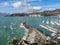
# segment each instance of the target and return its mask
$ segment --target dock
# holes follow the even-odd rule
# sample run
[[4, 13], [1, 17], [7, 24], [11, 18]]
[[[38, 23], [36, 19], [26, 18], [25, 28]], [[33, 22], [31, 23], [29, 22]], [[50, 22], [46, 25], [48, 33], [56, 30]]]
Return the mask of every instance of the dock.
[[49, 26], [45, 25], [38, 24], [40, 25], [38, 26], [42, 26], [41, 27], [46, 29], [54, 33], [55, 33], [59, 32], [60, 34], [60, 31], [59, 30]]
[[51, 34], [52, 38], [50, 39], [54, 42], [55, 40], [55, 43], [59, 41], [60, 41], [60, 30], [58, 30], [52, 27], [45, 25], [41, 25], [39, 23], [39, 26], [41, 26], [41, 27], [46, 29], [54, 33]]

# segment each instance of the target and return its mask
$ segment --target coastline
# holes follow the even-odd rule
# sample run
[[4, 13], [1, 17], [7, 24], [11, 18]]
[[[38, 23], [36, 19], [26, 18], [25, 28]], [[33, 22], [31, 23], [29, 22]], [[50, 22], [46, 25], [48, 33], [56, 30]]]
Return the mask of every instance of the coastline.
[[[27, 41], [30, 43], [37, 43], [42, 45], [44, 43], [45, 45], [46, 37], [43, 33], [42, 33], [36, 29], [35, 28], [27, 27], [26, 26], [28, 25], [24, 24], [23, 23], [23, 27], [26, 31], [26, 28], [28, 30], [28, 34], [26, 38], [26, 42]], [[39, 37], [40, 37], [40, 38], [39, 39]], [[36, 41], [35, 42], [35, 40], [36, 40]], [[39, 42], [38, 43], [38, 41], [39, 41]]]

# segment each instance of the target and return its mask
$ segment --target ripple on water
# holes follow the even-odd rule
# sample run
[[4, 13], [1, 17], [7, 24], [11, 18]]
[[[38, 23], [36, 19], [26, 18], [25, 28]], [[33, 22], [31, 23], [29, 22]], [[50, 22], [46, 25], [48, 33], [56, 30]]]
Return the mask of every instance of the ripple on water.
[[10, 34], [7, 38], [8, 41], [10, 38]]
[[12, 22], [9, 24], [14, 25], [16, 24]]
[[7, 28], [6, 24], [5, 26], [4, 24], [3, 28]]

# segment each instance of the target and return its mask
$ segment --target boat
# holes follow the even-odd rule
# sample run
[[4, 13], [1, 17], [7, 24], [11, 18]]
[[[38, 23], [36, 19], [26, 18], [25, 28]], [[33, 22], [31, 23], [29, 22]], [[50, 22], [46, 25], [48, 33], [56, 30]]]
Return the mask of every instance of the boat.
[[47, 19], [46, 24], [49, 24], [49, 21]]
[[49, 22], [53, 25], [55, 24], [53, 21]]
[[49, 26], [39, 24], [40, 27], [41, 25], [41, 27], [46, 29], [52, 32], [54, 32], [49, 36], [52, 37], [51, 40], [56, 43], [59, 41], [60, 41], [60, 31], [56, 29]]

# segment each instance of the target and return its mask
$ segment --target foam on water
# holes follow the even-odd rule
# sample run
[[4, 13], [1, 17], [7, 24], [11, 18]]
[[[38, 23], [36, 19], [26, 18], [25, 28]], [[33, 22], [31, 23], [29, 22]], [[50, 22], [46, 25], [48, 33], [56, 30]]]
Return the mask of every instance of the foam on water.
[[25, 29], [26, 32], [24, 37], [23, 38], [25, 41], [28, 33], [28, 29], [26, 29], [24, 25], [23, 25], [21, 22], [20, 27]]
[[15, 28], [11, 27], [14, 25], [10, 25], [10, 28], [12, 32], [11, 34], [14, 34], [13, 29]]
[[10, 34], [7, 38], [8, 41], [10, 38]]
[[11, 26], [10, 24], [10, 29], [13, 30], [12, 24]]
[[9, 24], [14, 25], [16, 25], [12, 22]]

